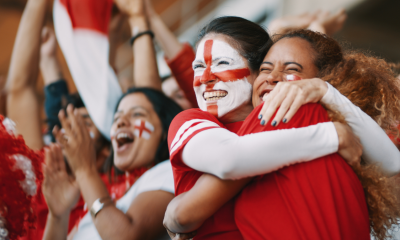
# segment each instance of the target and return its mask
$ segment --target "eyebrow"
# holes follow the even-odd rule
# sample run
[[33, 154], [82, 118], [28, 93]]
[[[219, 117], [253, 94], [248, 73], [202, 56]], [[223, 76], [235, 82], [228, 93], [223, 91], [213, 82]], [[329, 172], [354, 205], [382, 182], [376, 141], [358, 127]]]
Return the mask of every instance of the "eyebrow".
[[[136, 109], [140, 109], [138, 108], [142, 109], [148, 113], [149, 113], [148, 110], [141, 106], [135, 106], [137, 107], [133, 107], [128, 110], [129, 111], [135, 110]], [[120, 110], [118, 111], [113, 115], [115, 115], [119, 113], [123, 112], [124, 111]]]
[[[286, 66], [290, 64], [293, 64], [298, 65], [302, 70], [303, 68], [304, 67], [300, 64], [296, 62], [285, 62], [284, 65]], [[268, 64], [273, 66], [274, 64], [270, 62], [264, 62], [261, 64]]]
[[82, 114], [81, 117], [85, 119], [90, 118], [89, 114]]

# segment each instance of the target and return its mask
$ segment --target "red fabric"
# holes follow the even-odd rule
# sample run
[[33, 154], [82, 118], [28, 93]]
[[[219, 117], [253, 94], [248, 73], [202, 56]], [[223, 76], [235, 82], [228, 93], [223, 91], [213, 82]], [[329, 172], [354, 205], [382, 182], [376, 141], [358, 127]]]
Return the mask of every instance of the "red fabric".
[[194, 76], [194, 72], [192, 68], [192, 63], [195, 59], [195, 53], [192, 48], [188, 43], [184, 43], [182, 49], [174, 58], [170, 59], [165, 58], [168, 65], [179, 86], [184, 92], [186, 97], [192, 105], [192, 107], [197, 108], [198, 106], [196, 96], [193, 87]]
[[35, 183], [39, 187], [43, 179], [41, 164], [42, 165], [44, 157], [43, 151], [33, 151], [27, 147], [21, 135], [16, 136], [7, 129], [3, 124], [4, 117], [0, 114], [0, 191], [1, 195], [0, 200], [0, 215], [6, 220], [6, 227], [9, 233], [8, 238], [11, 239], [19, 239], [19, 237], [26, 234], [28, 229], [34, 227], [35, 223], [37, 220], [32, 210], [35, 208], [34, 202], [32, 201], [33, 197], [27, 194], [22, 187], [20, 182], [26, 180], [26, 175], [21, 168], [16, 165], [15, 155], [22, 155], [29, 159], [31, 164], [31, 170], [35, 177]]
[[[235, 217], [237, 225], [245, 239], [255, 240], [260, 239], [302, 239], [306, 240], [321, 239], [370, 239], [369, 228], [369, 216], [362, 186], [352, 169], [339, 155], [335, 153], [310, 162], [295, 164], [272, 173], [257, 177], [244, 189], [237, 199], [235, 207]], [[281, 123], [276, 127], [272, 127], [270, 123], [261, 126], [257, 117], [262, 105], [255, 109], [246, 119], [238, 134], [243, 135], [265, 131], [303, 127], [329, 121], [327, 113], [320, 104], [307, 104], [299, 109], [291, 121], [285, 124]], [[290, 152], [290, 145], [286, 149]]]
[[112, 0], [60, 0], [60, 3], [66, 8], [71, 20], [72, 25], [74, 29], [87, 29], [97, 31], [103, 34], [108, 35], [108, 27], [111, 15], [112, 6], [113, 2]]
[[[234, 199], [232, 199], [222, 207], [211, 217], [205, 221], [201, 227], [197, 230], [197, 234], [194, 238], [194, 240], [206, 239], [209, 240], [231, 239], [229, 240], [243, 239], [242, 236], [238, 230], [234, 220]], [[199, 178], [203, 173], [195, 170], [187, 166], [183, 161], [181, 157], [182, 149], [189, 140], [198, 133], [210, 128], [208, 127], [195, 131], [183, 141], [183, 143], [170, 157], [172, 167], [174, 176], [175, 188], [175, 192], [176, 196], [191, 189]], [[207, 112], [202, 111], [198, 109], [190, 109], [178, 114], [171, 123], [168, 136], [169, 147], [180, 129], [185, 122], [196, 119], [200, 119], [210, 121], [216, 123], [220, 128], [225, 128], [216, 118]], [[240, 122], [236, 124], [230, 125], [230, 129], [235, 130], [239, 130], [240, 126]], [[198, 125], [194, 124], [184, 132], [190, 131], [190, 128]], [[183, 137], [184, 133], [182, 135], [177, 137]]]

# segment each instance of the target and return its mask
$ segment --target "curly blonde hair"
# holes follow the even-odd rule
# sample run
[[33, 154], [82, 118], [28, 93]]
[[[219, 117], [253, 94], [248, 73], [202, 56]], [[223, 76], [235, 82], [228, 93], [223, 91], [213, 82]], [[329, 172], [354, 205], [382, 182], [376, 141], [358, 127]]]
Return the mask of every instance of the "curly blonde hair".
[[[400, 90], [399, 81], [396, 77], [393, 71], [395, 65], [378, 58], [354, 51], [344, 52], [338, 42], [329, 36], [308, 30], [297, 30], [274, 38], [274, 43], [284, 38], [292, 38], [296, 37], [301, 38], [309, 42], [314, 51], [314, 63], [319, 71], [318, 76], [332, 85], [357, 106], [377, 122], [382, 129], [389, 133], [398, 135], [397, 125], [400, 118]], [[362, 184], [368, 207], [371, 233], [376, 239], [385, 239], [390, 237], [389, 229], [396, 223], [400, 217], [400, 202], [396, 195], [397, 191], [394, 179], [389, 179], [383, 175], [378, 166], [374, 165], [368, 165], [361, 161], [361, 164], [351, 166]], [[328, 106], [323, 106], [328, 110], [331, 120], [345, 123], [343, 116], [336, 110], [332, 109]]]

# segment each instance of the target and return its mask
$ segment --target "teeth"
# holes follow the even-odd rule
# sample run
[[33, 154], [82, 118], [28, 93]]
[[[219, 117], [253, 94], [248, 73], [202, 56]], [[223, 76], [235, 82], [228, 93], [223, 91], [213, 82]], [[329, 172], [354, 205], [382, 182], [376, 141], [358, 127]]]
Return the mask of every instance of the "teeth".
[[126, 138], [131, 139], [128, 135], [127, 133], [119, 133], [117, 136], [117, 140], [122, 138]]
[[225, 91], [213, 91], [211, 92], [205, 92], [204, 95], [204, 99], [207, 101], [214, 101], [222, 98], [226, 96], [227, 94], [227, 92]]

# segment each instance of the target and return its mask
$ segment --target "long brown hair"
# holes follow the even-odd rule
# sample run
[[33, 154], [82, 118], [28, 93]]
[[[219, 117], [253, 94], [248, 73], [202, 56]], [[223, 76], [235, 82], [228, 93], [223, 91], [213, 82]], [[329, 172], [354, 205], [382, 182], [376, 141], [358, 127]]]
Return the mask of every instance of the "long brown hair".
[[[358, 52], [353, 51], [343, 52], [341, 47], [338, 42], [329, 36], [308, 30], [296, 30], [283, 35], [275, 36], [274, 43], [284, 38], [291, 38], [296, 37], [304, 39], [309, 42], [314, 52], [314, 63], [319, 71], [318, 76], [332, 85], [352, 102], [376, 121], [381, 128], [387, 132], [398, 134], [397, 125], [400, 118], [400, 102], [398, 97], [400, 93], [399, 81], [392, 70], [393, 65], [381, 59]], [[361, 161], [361, 164], [352, 166], [362, 184], [368, 207], [371, 231], [371, 234], [378, 239], [385, 239], [390, 236], [388, 231], [392, 225], [397, 223], [397, 219], [400, 218], [400, 206], [399, 201], [396, 196], [396, 186], [393, 179], [389, 179], [383, 175], [378, 166], [374, 165], [368, 165]], [[344, 118], [337, 110], [333, 109], [329, 106], [323, 106], [328, 110], [331, 120], [345, 123]]]

